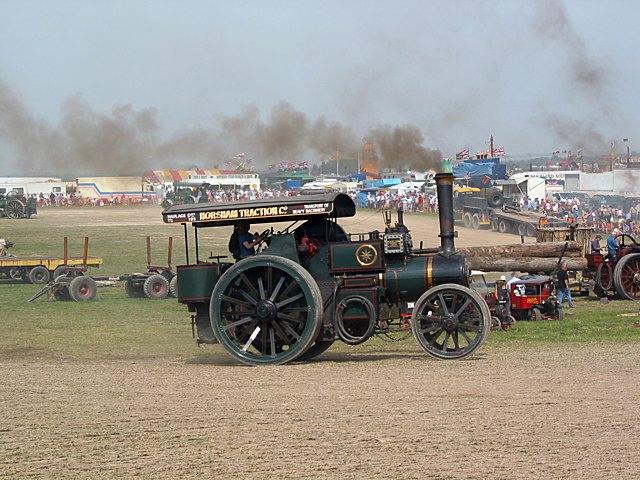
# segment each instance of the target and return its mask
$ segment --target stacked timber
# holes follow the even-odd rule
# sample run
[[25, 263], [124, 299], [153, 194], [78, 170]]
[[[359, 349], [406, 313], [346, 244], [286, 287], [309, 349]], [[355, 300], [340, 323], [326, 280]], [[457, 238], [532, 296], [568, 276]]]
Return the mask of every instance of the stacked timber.
[[542, 272], [552, 272], [557, 269], [560, 257], [567, 262], [569, 270], [583, 270], [587, 266], [585, 257], [583, 256], [581, 243], [570, 241], [568, 242], [554, 242], [519, 244], [500, 246], [472, 247], [458, 249], [461, 253], [466, 256], [470, 267], [475, 270], [499, 272], [507, 272], [516, 271], [533, 273]]

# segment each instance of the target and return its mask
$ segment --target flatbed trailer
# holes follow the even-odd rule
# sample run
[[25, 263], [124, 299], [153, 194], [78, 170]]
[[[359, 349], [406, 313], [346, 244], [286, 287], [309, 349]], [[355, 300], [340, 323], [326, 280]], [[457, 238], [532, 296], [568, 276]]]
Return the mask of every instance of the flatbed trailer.
[[42, 256], [38, 255], [26, 256], [14, 256], [12, 255], [0, 256], [0, 273], [13, 280], [21, 280], [26, 283], [41, 284], [45, 284], [64, 273], [66, 268], [82, 268], [86, 269], [92, 267], [99, 268], [103, 263], [103, 259], [99, 257], [88, 257], [88, 237], [85, 238], [83, 255], [78, 257], [69, 257], [67, 253], [68, 251], [68, 241], [66, 236], [64, 239], [64, 252], [62, 256]]

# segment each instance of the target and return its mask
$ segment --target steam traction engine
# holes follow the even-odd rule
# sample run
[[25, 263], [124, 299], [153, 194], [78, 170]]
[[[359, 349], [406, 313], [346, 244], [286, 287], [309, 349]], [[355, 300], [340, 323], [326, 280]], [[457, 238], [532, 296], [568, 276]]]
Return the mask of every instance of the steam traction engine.
[[[472, 353], [483, 343], [490, 329], [490, 312], [484, 300], [468, 287], [469, 270], [464, 257], [455, 251], [452, 200], [453, 175], [441, 174], [436, 176], [440, 216], [441, 248], [416, 249], [400, 212], [395, 227], [387, 216], [385, 232], [348, 235], [337, 222], [338, 218], [355, 216], [355, 205], [349, 196], [342, 194], [282, 198], [231, 204], [174, 205], [162, 212], [165, 223], [181, 223], [184, 227], [186, 256], [189, 260], [188, 223], [194, 227], [195, 262], [177, 267], [179, 301], [188, 306], [199, 342], [221, 344], [233, 357], [246, 364], [278, 364], [311, 358], [325, 351], [336, 339], [354, 345], [402, 323], [401, 316], [411, 315], [410, 328], [420, 347], [430, 356], [446, 359], [462, 358]], [[241, 221], [260, 223], [290, 222], [283, 230], [275, 232], [272, 228], [262, 232], [263, 246], [261, 251], [234, 264], [213, 256], [204, 261], [199, 258], [198, 231], [202, 228], [233, 225]]]

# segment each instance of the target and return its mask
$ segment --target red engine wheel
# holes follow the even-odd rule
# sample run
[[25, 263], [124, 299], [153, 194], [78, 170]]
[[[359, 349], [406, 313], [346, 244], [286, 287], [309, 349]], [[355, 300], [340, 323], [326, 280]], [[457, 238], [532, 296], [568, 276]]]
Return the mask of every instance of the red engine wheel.
[[624, 255], [617, 263], [614, 272], [614, 281], [616, 289], [621, 296], [629, 300], [640, 300], [640, 253]]
[[605, 261], [599, 265], [597, 269], [596, 280], [597, 285], [604, 291], [608, 291], [612, 289], [613, 285], [613, 280], [612, 269], [611, 265], [609, 261]]

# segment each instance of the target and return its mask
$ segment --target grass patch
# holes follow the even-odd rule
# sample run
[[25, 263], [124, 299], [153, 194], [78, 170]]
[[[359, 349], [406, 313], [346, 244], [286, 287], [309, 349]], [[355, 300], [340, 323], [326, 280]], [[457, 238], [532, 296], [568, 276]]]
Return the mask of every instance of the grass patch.
[[[27, 300], [39, 287], [32, 285], [14, 284], [2, 279], [0, 283], [0, 358], [139, 359], [164, 357], [185, 359], [220, 351], [218, 347], [198, 348], [192, 338], [188, 311], [174, 299], [158, 301], [127, 298], [121, 286], [99, 288], [96, 301], [83, 303], [53, 301], [44, 298], [28, 305]], [[90, 255], [103, 256], [105, 267], [92, 273], [111, 275], [144, 271], [146, 262], [145, 251], [145, 235], [152, 235], [154, 263], [166, 262], [166, 240], [169, 235], [174, 235], [174, 263], [184, 263], [182, 231], [179, 226], [161, 224], [159, 207], [122, 207], [117, 208], [56, 209], [44, 210], [33, 220], [14, 221], [0, 218], [0, 237], [6, 237], [16, 243], [14, 254], [61, 255], [63, 236], [68, 235], [72, 254], [80, 254], [84, 235], [91, 236]], [[492, 333], [486, 348], [532, 346], [546, 344], [606, 342], [640, 342], [640, 304], [626, 301], [614, 301], [604, 304], [592, 297], [578, 300], [576, 309], [569, 309], [565, 321], [519, 322], [515, 330]], [[354, 352], [395, 351], [414, 351], [418, 348], [411, 337], [399, 343], [387, 343], [376, 338], [359, 347], [336, 346], [339, 350]], [[225, 254], [230, 228], [204, 230], [201, 235], [202, 255]]]

